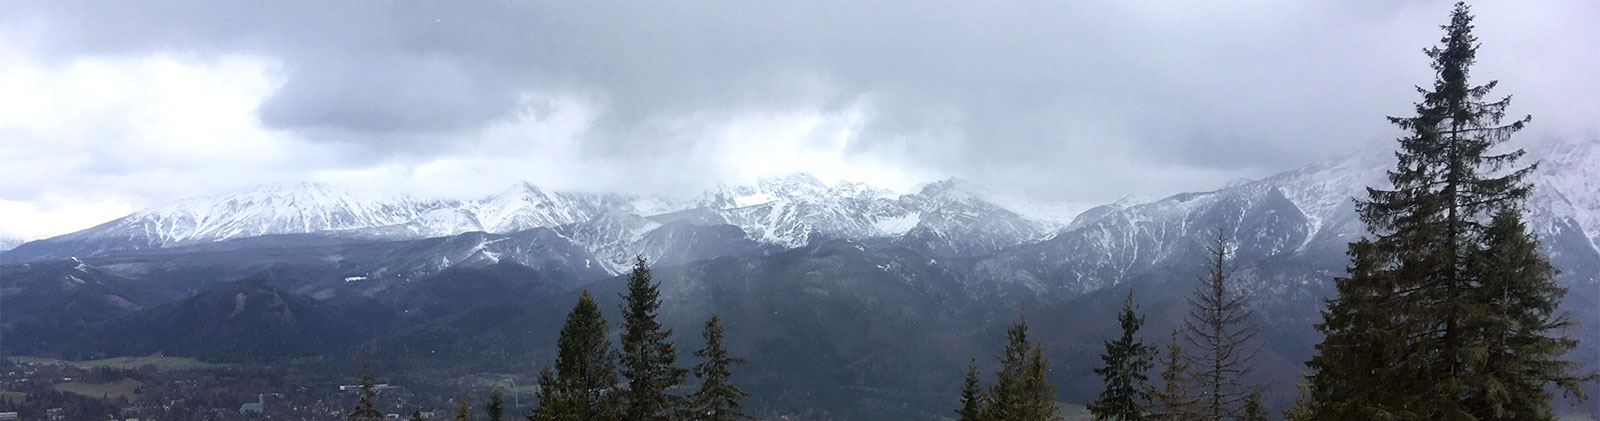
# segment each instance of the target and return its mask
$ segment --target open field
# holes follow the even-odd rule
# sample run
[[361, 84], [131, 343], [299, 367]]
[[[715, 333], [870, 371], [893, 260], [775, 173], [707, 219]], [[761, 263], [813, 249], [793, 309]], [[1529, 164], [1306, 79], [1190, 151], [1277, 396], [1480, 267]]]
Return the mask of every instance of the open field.
[[131, 400], [136, 399], [138, 387], [143, 386], [143, 382], [131, 379], [124, 379], [116, 382], [98, 384], [75, 382], [59, 383], [53, 386], [55, 390], [73, 393], [93, 398], [125, 398]]
[[1065, 402], [1057, 401], [1059, 408], [1057, 415], [1066, 420], [1090, 419], [1090, 412], [1084, 406]]
[[145, 367], [154, 367], [162, 371], [220, 368], [227, 365], [209, 363], [186, 357], [149, 356], [141, 357], [120, 357], [97, 360], [79, 361], [67, 361], [41, 357], [19, 356], [9, 358], [18, 363], [45, 364], [69, 364], [82, 369], [110, 368], [125, 369], [135, 369]]
[[27, 393], [0, 390], [0, 402], [4, 402], [21, 403], [26, 401], [28, 397]]

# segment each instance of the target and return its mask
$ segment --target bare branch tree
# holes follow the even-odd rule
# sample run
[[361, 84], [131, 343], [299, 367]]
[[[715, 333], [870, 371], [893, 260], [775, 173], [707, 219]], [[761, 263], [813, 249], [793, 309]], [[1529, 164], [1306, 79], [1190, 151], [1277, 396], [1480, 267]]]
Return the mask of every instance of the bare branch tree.
[[1252, 360], [1260, 347], [1253, 341], [1258, 330], [1251, 320], [1253, 313], [1248, 307], [1248, 297], [1228, 282], [1231, 272], [1225, 268], [1228, 254], [1228, 240], [1220, 228], [1215, 243], [1207, 248], [1209, 272], [1200, 278], [1201, 283], [1188, 298], [1190, 310], [1184, 321], [1184, 337], [1194, 347], [1192, 359], [1198, 380], [1203, 419], [1218, 420], [1237, 417], [1239, 409], [1253, 389], [1244, 384], [1242, 378], [1252, 370]]

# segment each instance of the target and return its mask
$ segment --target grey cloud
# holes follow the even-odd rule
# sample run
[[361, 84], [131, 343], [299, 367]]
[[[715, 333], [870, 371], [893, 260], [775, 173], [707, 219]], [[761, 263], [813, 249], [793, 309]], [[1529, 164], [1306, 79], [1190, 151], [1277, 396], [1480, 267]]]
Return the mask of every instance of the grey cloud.
[[[583, 145], [590, 158], [691, 160], [678, 166], [653, 163], [639, 168], [693, 168], [695, 157], [681, 154], [699, 132], [673, 123], [711, 116], [778, 110], [838, 112], [864, 100], [871, 104], [871, 116], [848, 151], [902, 166], [935, 165], [950, 175], [999, 179], [1027, 173], [1069, 182], [1036, 186], [1055, 194], [1112, 197], [1134, 190], [1169, 192], [1211, 180], [1145, 180], [1137, 174], [1098, 174], [1123, 183], [1096, 182], [1094, 171], [1127, 171], [1088, 160], [1097, 154], [1117, 153], [1153, 167], [1181, 167], [1231, 177], [1283, 169], [1394, 133], [1381, 117], [1405, 112], [1414, 94], [1408, 88], [1429, 78], [1419, 49], [1436, 40], [1448, 3], [1353, 2], [1127, 3], [728, 2], [692, 4], [649, 2], [296, 2], [56, 3], [30, 4], [52, 27], [53, 52], [64, 55], [181, 49], [205, 54], [240, 51], [270, 55], [285, 62], [287, 81], [259, 109], [264, 125], [418, 154], [456, 145], [461, 135], [521, 112], [520, 93], [573, 93], [596, 99], [602, 108]], [[1519, 30], [1490, 15], [1479, 20], [1484, 39]], [[1483, 75], [1525, 83], [1566, 83], [1502, 66], [1509, 74]], [[1574, 9], [1594, 17], [1597, 5], [1580, 1], [1527, 5]], [[1569, 63], [1596, 69], [1600, 59], [1579, 49]], [[1479, 13], [1513, 13], [1521, 4], [1494, 3]], [[1548, 41], [1572, 39], [1574, 34], [1550, 33]], [[1563, 104], [1532, 104], [1529, 113]], [[1509, 94], [1529, 87], [1504, 84]]]
[[346, 59], [338, 63], [318, 62], [297, 65], [284, 85], [260, 105], [259, 114], [262, 123], [271, 128], [300, 129], [338, 129], [379, 134], [404, 133], [449, 133], [475, 128], [509, 114], [516, 100], [516, 94], [464, 63], [443, 58], [426, 56], [365, 57], [361, 60]]

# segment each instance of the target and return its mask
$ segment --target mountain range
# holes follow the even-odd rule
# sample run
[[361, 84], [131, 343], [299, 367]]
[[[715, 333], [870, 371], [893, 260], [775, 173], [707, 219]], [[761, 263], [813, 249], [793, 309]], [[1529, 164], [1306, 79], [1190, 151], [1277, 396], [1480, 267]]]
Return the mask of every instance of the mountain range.
[[739, 228], [750, 241], [781, 248], [803, 247], [815, 236], [858, 240], [897, 237], [906, 244], [940, 256], [988, 252], [1041, 238], [1055, 228], [1051, 223], [1027, 218], [983, 198], [981, 188], [954, 179], [929, 184], [916, 193], [896, 196], [887, 190], [849, 182], [828, 185], [805, 173], [763, 180], [756, 185], [719, 188], [696, 197], [680, 199], [550, 191], [524, 181], [496, 195], [473, 201], [422, 199], [408, 196], [372, 197], [324, 184], [308, 183], [267, 185], [182, 201], [141, 211], [82, 231], [23, 244], [3, 255], [4, 261], [15, 262], [52, 258], [87, 257], [151, 249], [162, 249], [272, 235], [305, 234], [370, 241], [436, 238], [472, 233], [509, 234], [536, 228], [551, 228], [595, 254], [605, 268], [615, 273], [629, 266], [634, 255], [654, 256], [667, 250], [647, 244], [652, 231], [678, 223], [698, 226], [729, 225]]
[[[1131, 292], [1150, 314], [1146, 341], [1161, 341], [1182, 317], [1183, 298], [1203, 270], [1204, 247], [1221, 233], [1227, 240], [1231, 273], [1250, 297], [1264, 340], [1256, 381], [1271, 386], [1268, 401], [1279, 407], [1294, 399], [1293, 381], [1316, 338], [1312, 326], [1335, 277], [1344, 273], [1346, 244], [1366, 233], [1352, 206], [1368, 186], [1381, 186], [1394, 158], [1387, 145], [1263, 178], [1146, 201], [1126, 200], [1055, 215], [960, 180], [936, 181], [904, 195], [852, 181], [828, 184], [802, 173], [680, 198], [551, 191], [525, 182], [483, 199], [466, 201], [364, 196], [321, 184], [281, 184], [248, 189], [148, 209], [83, 231], [26, 243], [2, 254], [4, 352], [83, 357], [161, 353], [220, 359], [355, 353], [477, 367], [519, 367], [550, 358], [560, 319], [580, 288], [596, 293], [605, 309], [615, 308], [623, 274], [638, 255], [650, 261], [662, 286], [664, 322], [679, 329], [680, 350], [695, 348], [690, 330], [713, 312], [728, 322], [730, 348], [752, 361], [740, 379], [774, 408], [820, 408], [864, 418], [932, 418], [946, 413], [968, 359], [993, 355], [1006, 322], [1025, 316], [1050, 352], [1061, 397], [1074, 402], [1093, 398], [1100, 341], [1115, 333], [1115, 310]], [[1600, 140], [1528, 143], [1535, 189], [1524, 210], [1569, 291], [1567, 308], [1583, 324], [1571, 333], [1583, 340], [1573, 359], [1600, 362], [1600, 294]], [[252, 342], [251, 331], [275, 335], [337, 335], [339, 340], [273, 340], [281, 349]], [[229, 296], [272, 306], [236, 308]], [[211, 346], [182, 332], [202, 332], [222, 345]], [[158, 340], [108, 340], [130, 332]]]

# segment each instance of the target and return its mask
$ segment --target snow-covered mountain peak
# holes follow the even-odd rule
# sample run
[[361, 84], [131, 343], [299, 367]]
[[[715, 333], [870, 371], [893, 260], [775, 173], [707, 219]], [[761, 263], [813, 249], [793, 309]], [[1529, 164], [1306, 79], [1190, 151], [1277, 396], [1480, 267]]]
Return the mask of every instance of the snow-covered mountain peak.
[[945, 203], [988, 204], [984, 206], [996, 206], [1006, 211], [1043, 224], [1048, 231], [1067, 226], [1077, 216], [1086, 210], [1092, 208], [1094, 204], [1085, 202], [1041, 199], [1033, 196], [1014, 193], [1000, 192], [983, 185], [959, 178], [949, 178], [920, 186], [915, 195], [923, 200]]
[[850, 197], [862, 199], [889, 199], [896, 196], [895, 192], [891, 190], [874, 186], [861, 182], [842, 181], [830, 187], [826, 194], [838, 197]]
[[801, 172], [778, 176], [769, 176], [758, 179], [757, 185], [766, 190], [778, 191], [781, 190], [817, 190], [826, 189], [828, 185], [809, 173]]
[[994, 194], [983, 187], [964, 180], [952, 177], [923, 185], [917, 192], [919, 196], [949, 200], [965, 201], [970, 200], [980, 200]]
[[755, 192], [770, 195], [777, 199], [795, 199], [825, 195], [829, 190], [829, 186], [809, 173], [797, 173], [779, 177], [768, 177], [760, 179], [755, 186]]
[[839, 193], [854, 195], [864, 191], [876, 191], [872, 187], [862, 184], [845, 182], [835, 186], [830, 186], [808, 173], [796, 173], [783, 176], [761, 178], [753, 185], [727, 186], [723, 185], [712, 191], [706, 192], [698, 202], [701, 206], [716, 209], [732, 209], [763, 205], [779, 201], [795, 201], [835, 196]]
[[234, 190], [213, 196], [186, 199], [141, 211], [81, 233], [94, 238], [140, 238], [150, 246], [162, 246], [191, 241], [211, 241], [274, 234], [302, 233], [363, 228], [403, 223], [414, 219], [430, 210], [450, 206], [451, 202], [422, 199], [404, 195], [384, 196], [357, 194], [347, 189], [320, 183], [276, 183]]
[[10, 250], [25, 242], [21, 238], [13, 237], [0, 236], [0, 252]]
[[236, 189], [215, 195], [182, 199], [159, 206], [137, 211], [131, 216], [142, 217], [162, 217], [186, 213], [195, 214], [202, 214], [224, 203], [230, 203], [240, 207], [261, 206], [269, 206], [292, 207], [301, 206], [317, 208], [357, 200], [351, 192], [320, 183], [298, 182], [296, 183], [273, 183]]
[[552, 192], [530, 182], [525, 181], [521, 181], [512, 185], [498, 193], [489, 197], [484, 201], [497, 201], [509, 203], [515, 202], [534, 203], [551, 200]]
[[593, 195], [550, 191], [528, 182], [521, 182], [500, 193], [469, 205], [467, 210], [476, 217], [486, 231], [494, 233], [508, 233], [538, 227], [549, 227], [583, 221], [616, 207], [631, 208], [631, 204], [622, 198], [603, 195]]

